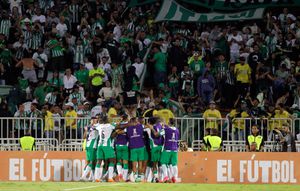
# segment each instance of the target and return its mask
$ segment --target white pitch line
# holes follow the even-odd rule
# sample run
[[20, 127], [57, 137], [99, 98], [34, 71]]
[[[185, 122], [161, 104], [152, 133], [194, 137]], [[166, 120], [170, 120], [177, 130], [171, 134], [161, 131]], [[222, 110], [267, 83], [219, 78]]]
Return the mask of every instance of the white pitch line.
[[83, 190], [93, 188], [100, 187], [104, 187], [117, 186], [121, 184], [111, 184], [109, 185], [98, 185], [85, 187], [75, 188], [64, 189], [64, 191], [68, 191], [79, 190]]

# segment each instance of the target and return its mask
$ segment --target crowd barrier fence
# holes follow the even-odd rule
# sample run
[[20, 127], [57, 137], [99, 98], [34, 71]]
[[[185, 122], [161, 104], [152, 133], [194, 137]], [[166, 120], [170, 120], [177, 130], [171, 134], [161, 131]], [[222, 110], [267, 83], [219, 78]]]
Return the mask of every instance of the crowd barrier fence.
[[[13, 140], [17, 140], [28, 132], [37, 139], [37, 148], [40, 148], [40, 140], [48, 140], [43, 146], [47, 150], [70, 150], [74, 151], [81, 150], [82, 141], [84, 136], [85, 127], [90, 124], [90, 118], [69, 118], [65, 117], [47, 118], [13, 117], [8, 118], [0, 117], [0, 135], [1, 141], [9, 143], [8, 147], [0, 149], [7, 150], [15, 150], [16, 147]], [[236, 118], [232, 119], [224, 118], [220, 119], [190, 118], [176, 118], [175, 122], [175, 126], [179, 128], [180, 134], [180, 139], [188, 144], [188, 146], [194, 149], [199, 150], [196, 146], [208, 132], [205, 130], [209, 128], [214, 128], [218, 129], [219, 134], [227, 145], [236, 144], [233, 149], [243, 151], [243, 148], [238, 149], [246, 139], [247, 135], [251, 134], [251, 125], [256, 124], [260, 132], [267, 144], [275, 141], [278, 136], [273, 130], [276, 128], [281, 129], [283, 124], [289, 124], [291, 131], [296, 138], [300, 141], [299, 127], [300, 119], [280, 118]], [[233, 151], [228, 145], [225, 150]], [[117, 122], [121, 119], [117, 118], [112, 121]]]

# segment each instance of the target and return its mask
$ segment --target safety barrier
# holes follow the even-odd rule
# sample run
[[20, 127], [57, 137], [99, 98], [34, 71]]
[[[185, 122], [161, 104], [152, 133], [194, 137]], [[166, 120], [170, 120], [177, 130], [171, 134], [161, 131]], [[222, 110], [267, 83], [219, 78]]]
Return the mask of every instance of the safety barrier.
[[[64, 140], [59, 144], [58, 140], [54, 138], [36, 138], [35, 149], [37, 151], [83, 151], [83, 140], [75, 139], [68, 139]], [[17, 151], [21, 150], [19, 138], [0, 138], [0, 151]], [[226, 152], [246, 152], [246, 141], [224, 141], [222, 150]], [[264, 147], [263, 152], [281, 152], [281, 145], [274, 141], [264, 141]], [[202, 151], [201, 147], [203, 143], [202, 140], [194, 140], [192, 143], [192, 147], [193, 151]], [[300, 141], [296, 141], [296, 148], [297, 152], [300, 152]]]
[[228, 118], [217, 119], [193, 118], [176, 118], [176, 122], [175, 126], [179, 128], [181, 135], [181, 139], [186, 141], [191, 147], [193, 140], [201, 140], [207, 133], [204, 129], [210, 128], [214, 128], [218, 129], [218, 132], [222, 139], [228, 141], [234, 140], [235, 141], [240, 141], [245, 140], [247, 135], [251, 134], [251, 125], [256, 124], [261, 134], [264, 138], [264, 140], [270, 141], [274, 140], [276, 135], [273, 130], [276, 128], [281, 130], [282, 124], [286, 123], [289, 124], [291, 128], [291, 132], [295, 135], [299, 133], [299, 129], [298, 120], [300, 119], [278, 118], [236, 118], [232, 119]]
[[83, 149], [83, 142], [81, 138], [81, 140], [75, 139], [71, 139], [67, 140], [63, 140], [62, 144], [60, 144], [58, 150], [63, 151], [82, 151]]
[[2, 127], [0, 130], [0, 138], [19, 138], [30, 132], [30, 134], [36, 138], [44, 138], [57, 139], [59, 143], [66, 139], [82, 139], [84, 132], [84, 127], [90, 124], [90, 118], [75, 118], [67, 117], [45, 118], [41, 118], [19, 117], [14, 117], [16, 118], [10, 117], [12, 118], [0, 118], [0, 126]]
[[[55, 151], [59, 150], [59, 147], [58, 140], [54, 138], [36, 138], [35, 141], [35, 150], [40, 151]], [[0, 151], [16, 151], [21, 150], [20, 141], [20, 139], [18, 138], [0, 138]]]
[[[221, 150], [228, 152], [246, 152], [246, 142], [244, 141], [224, 141], [223, 144], [223, 149]], [[282, 148], [282, 145], [279, 143], [275, 141], [265, 141], [264, 143], [263, 152], [280, 152]], [[200, 151], [203, 149], [201, 149], [203, 142], [202, 140], [194, 140], [192, 143], [192, 147], [193, 151]], [[296, 141], [296, 151], [299, 152], [300, 152], [300, 141]]]
[[[193, 147], [193, 140], [202, 140], [207, 133], [205, 129], [210, 128], [214, 128], [218, 129], [220, 135], [224, 141], [244, 141], [246, 136], [251, 133], [251, 127], [254, 123], [258, 126], [260, 133], [264, 138], [265, 141], [273, 141], [277, 136], [272, 129], [276, 128], [281, 129], [282, 124], [286, 123], [290, 125], [292, 133], [296, 136], [300, 130], [300, 119], [272, 118], [236, 118], [232, 119], [228, 118], [217, 119], [193, 118], [176, 118], [175, 122], [175, 126], [179, 128], [181, 140], [186, 141], [189, 147]], [[32, 137], [44, 139], [44, 138], [51, 139], [56, 139], [58, 144], [67, 143], [71, 142], [66, 140], [73, 140], [72, 143], [82, 141], [84, 134], [84, 129], [90, 122], [90, 118], [68, 118], [64, 117], [46, 118], [32, 118], [28, 117], [26, 118], [13, 117], [9, 118], [0, 118], [0, 138], [19, 138], [26, 134], [30, 130]], [[10, 150], [13, 150], [12, 145]], [[119, 121], [119, 118], [115, 120]]]

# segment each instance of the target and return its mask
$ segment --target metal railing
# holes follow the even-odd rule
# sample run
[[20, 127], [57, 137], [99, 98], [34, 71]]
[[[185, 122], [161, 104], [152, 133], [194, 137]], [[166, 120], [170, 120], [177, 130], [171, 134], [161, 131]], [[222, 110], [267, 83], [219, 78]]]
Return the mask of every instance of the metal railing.
[[[35, 150], [42, 151], [55, 151], [59, 150], [59, 147], [58, 140], [54, 138], [35, 138]], [[0, 151], [16, 151], [21, 150], [20, 141], [20, 139], [18, 138], [0, 138]]]
[[[193, 118], [176, 118], [175, 126], [178, 127], [181, 135], [180, 139], [188, 143], [189, 147], [193, 147], [194, 140], [202, 140], [207, 133], [206, 128], [214, 128], [218, 129], [220, 135], [224, 141], [229, 141], [228, 143], [239, 141], [245, 141], [245, 137], [251, 133], [251, 127], [254, 123], [259, 127], [260, 133], [264, 138], [265, 141], [273, 141], [275, 136], [273, 129], [276, 128], [280, 129], [283, 123], [287, 123], [290, 125], [292, 133], [296, 136], [300, 130], [300, 119], [274, 118], [269, 119], [267, 118], [237, 118], [231, 119], [227, 118], [217, 119]], [[45, 139], [57, 140], [56, 146], [60, 145], [62, 150], [76, 150], [82, 142], [85, 127], [90, 123], [90, 118], [68, 118], [64, 117], [48, 118], [26, 118], [13, 117], [9, 118], [0, 118], [0, 138], [8, 140], [15, 138], [18, 139], [30, 131], [31, 135], [38, 139]], [[6, 147], [13, 151], [16, 147], [12, 144]], [[47, 149], [51, 149], [50, 145]], [[235, 150], [238, 146], [234, 146]]]
[[295, 135], [299, 133], [299, 126], [300, 122], [299, 119], [281, 118], [234, 118], [232, 119], [228, 118], [216, 119], [194, 118], [176, 118], [176, 122], [175, 126], [179, 128], [181, 135], [181, 139], [186, 141], [191, 147], [193, 140], [201, 140], [207, 134], [206, 129], [210, 128], [214, 128], [218, 129], [218, 133], [223, 140], [228, 141], [244, 141], [247, 135], [251, 134], [251, 126], [256, 124], [261, 134], [266, 141], [272, 141], [275, 135], [273, 130], [276, 128], [278, 129], [282, 129], [282, 124], [287, 123], [291, 126], [291, 132]]
[[63, 141], [59, 146], [59, 150], [62, 151], [82, 151], [83, 149], [83, 140], [81, 139], [82, 140], [74, 139], [71, 139], [67, 140], [63, 140]]
[[60, 144], [64, 140], [73, 139], [77, 139], [82, 140], [84, 132], [84, 127], [90, 123], [90, 118], [74, 118], [66, 117], [44, 118], [14, 117], [10, 118], [0, 118], [0, 138], [19, 138], [30, 132], [31, 135], [36, 138], [41, 138], [56, 139]]
[[[223, 143], [223, 147], [222, 151], [229, 152], [246, 152], [246, 141], [224, 141]], [[280, 152], [282, 148], [282, 146], [281, 144], [277, 144], [277, 142], [273, 141], [265, 141], [264, 143], [263, 152]], [[203, 143], [203, 141], [201, 140], [194, 140], [192, 144], [192, 147], [193, 151], [201, 151], [201, 147]], [[296, 141], [296, 151], [299, 152], [300, 152], [300, 141]]]

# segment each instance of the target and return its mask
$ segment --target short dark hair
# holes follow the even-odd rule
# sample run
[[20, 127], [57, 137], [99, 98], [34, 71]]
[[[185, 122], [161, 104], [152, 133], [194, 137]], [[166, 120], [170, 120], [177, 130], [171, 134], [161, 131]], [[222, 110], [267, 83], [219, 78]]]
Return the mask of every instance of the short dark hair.
[[175, 118], [170, 118], [169, 120], [169, 124], [172, 125], [176, 124], [175, 123]]
[[213, 135], [217, 136], [218, 134], [218, 129], [214, 128], [212, 128], [211, 131], [211, 135]]

